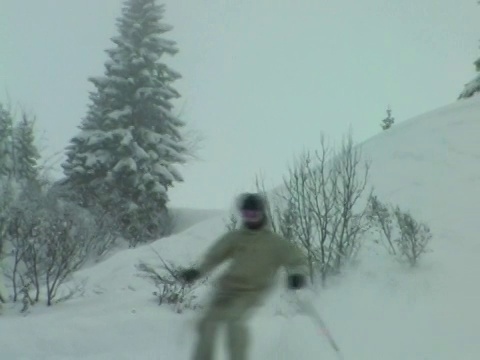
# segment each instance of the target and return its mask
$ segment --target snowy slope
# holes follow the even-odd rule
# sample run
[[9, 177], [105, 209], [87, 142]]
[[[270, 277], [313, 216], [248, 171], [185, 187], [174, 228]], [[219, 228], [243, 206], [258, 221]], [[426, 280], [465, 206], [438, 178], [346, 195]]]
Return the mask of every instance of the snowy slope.
[[175, 226], [172, 232], [177, 233], [183, 231], [196, 224], [202, 221], [210, 219], [214, 217], [222, 216], [224, 212], [223, 210], [200, 209], [180, 208], [175, 208], [170, 210], [170, 213], [174, 220]]
[[[473, 98], [450, 105], [402, 123], [362, 144], [364, 153], [372, 162], [371, 179], [381, 199], [399, 204], [430, 224], [434, 237], [432, 245], [434, 251], [425, 258], [418, 270], [405, 270], [384, 256], [380, 249], [365, 251], [360, 266], [314, 297], [316, 306], [322, 314], [347, 359], [378, 360], [476, 360], [480, 358], [480, 342], [478, 338], [480, 291], [478, 284], [480, 246], [477, 203], [480, 199], [480, 98]], [[198, 257], [224, 229], [227, 214], [219, 214], [198, 223], [167, 239], [160, 240], [151, 245], [119, 252], [103, 262], [76, 274], [76, 281], [86, 280], [85, 291], [82, 296], [48, 309], [39, 305], [26, 318], [8, 309], [0, 319], [0, 359], [188, 359], [193, 343], [195, 313], [174, 314], [169, 308], [157, 306], [152, 297], [153, 286], [138, 276], [135, 267], [139, 260], [158, 263], [152, 247], [166, 259], [187, 265], [195, 261]], [[285, 300], [294, 297], [279, 288], [250, 324], [254, 335], [251, 360], [302, 359], [336, 359], [335, 354], [308, 317], [295, 313]], [[218, 360], [227, 359], [219, 347]], [[201, 302], [208, 287], [199, 293]]]

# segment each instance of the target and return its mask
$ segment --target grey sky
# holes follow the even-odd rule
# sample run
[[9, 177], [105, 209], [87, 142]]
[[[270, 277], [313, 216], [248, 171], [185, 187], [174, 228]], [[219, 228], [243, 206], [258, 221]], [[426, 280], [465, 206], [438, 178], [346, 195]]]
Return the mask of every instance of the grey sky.
[[[351, 0], [337, 1], [313, 0], [166, 0], [165, 22], [175, 27], [165, 36], [178, 42], [179, 54], [165, 61], [184, 76], [175, 87], [184, 95], [178, 103], [178, 109], [191, 128], [200, 131], [205, 137], [200, 154], [202, 160], [180, 169], [187, 181], [171, 191], [172, 206], [222, 208], [230, 205], [233, 197], [239, 192], [252, 189], [255, 174], [264, 173], [267, 186], [279, 185], [292, 158], [304, 148], [316, 147], [322, 131], [335, 141], [352, 125], [356, 141], [361, 141], [379, 132], [379, 124], [389, 103], [397, 122], [454, 101], [464, 84], [474, 76], [473, 61], [479, 56], [478, 43], [480, 36], [479, 7], [474, 0]], [[116, 35], [115, 18], [120, 15], [122, 0], [0, 0], [0, 84], [2, 88], [0, 99], [5, 100], [7, 92], [14, 104], [20, 103], [37, 115], [43, 153], [48, 154], [64, 150], [85, 112], [91, 87], [86, 78], [102, 74], [106, 48], [111, 47], [110, 37]]]

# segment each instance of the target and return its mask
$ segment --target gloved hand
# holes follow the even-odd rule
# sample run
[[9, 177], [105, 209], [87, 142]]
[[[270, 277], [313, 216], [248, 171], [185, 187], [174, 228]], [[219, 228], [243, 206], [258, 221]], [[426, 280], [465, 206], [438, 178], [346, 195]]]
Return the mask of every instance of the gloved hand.
[[297, 290], [302, 288], [305, 287], [306, 283], [306, 280], [304, 275], [298, 274], [293, 274], [288, 276], [287, 281], [288, 288], [293, 290]]
[[200, 272], [196, 269], [192, 268], [191, 269], [187, 269], [181, 272], [180, 275], [181, 279], [188, 283], [192, 283], [197, 280], [200, 276]]

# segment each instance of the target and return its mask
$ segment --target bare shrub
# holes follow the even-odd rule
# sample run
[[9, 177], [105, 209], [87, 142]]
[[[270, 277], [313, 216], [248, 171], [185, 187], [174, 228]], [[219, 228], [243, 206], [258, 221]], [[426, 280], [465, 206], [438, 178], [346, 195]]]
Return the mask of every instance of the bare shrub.
[[[314, 275], [314, 267], [318, 260], [317, 248], [314, 244], [314, 219], [309, 204], [309, 198], [311, 195], [308, 185], [309, 180], [307, 167], [310, 166], [310, 154], [307, 153], [301, 156], [290, 170], [289, 177], [284, 182], [286, 191], [285, 198], [287, 205], [285, 212], [281, 214], [282, 222], [285, 223], [281, 231], [290, 238], [298, 242], [306, 252], [308, 260], [309, 272], [310, 279], [313, 281]], [[291, 223], [287, 228], [286, 219], [288, 215]]]
[[177, 313], [181, 313], [186, 309], [192, 309], [197, 308], [193, 301], [197, 298], [194, 294], [194, 290], [198, 285], [207, 282], [206, 278], [202, 279], [198, 284], [187, 284], [181, 279], [180, 274], [184, 269], [170, 262], [164, 261], [158, 253], [154, 251], [160, 260], [161, 264], [160, 266], [155, 267], [142, 261], [135, 266], [140, 272], [140, 276], [149, 280], [156, 286], [157, 290], [153, 294], [157, 299], [159, 306], [164, 304], [172, 306]]
[[40, 290], [40, 283], [36, 266], [30, 271], [30, 276], [26, 274], [28, 269], [24, 266], [27, 255], [31, 261], [32, 265], [36, 265], [36, 253], [34, 249], [35, 244], [31, 244], [30, 240], [32, 235], [39, 224], [39, 220], [37, 219], [33, 210], [33, 206], [27, 207], [25, 203], [16, 202], [18, 203], [10, 209], [9, 226], [7, 238], [10, 246], [10, 267], [7, 275], [11, 280], [13, 292], [13, 301], [17, 302], [20, 288], [24, 292], [26, 288], [30, 289], [30, 284], [35, 284], [36, 293], [35, 298], [38, 301]]
[[82, 279], [84, 280], [72, 282], [74, 283], [72, 284], [62, 286], [62, 291], [63, 289], [61, 296], [57, 296], [55, 303], [58, 303], [67, 301], [71, 299], [75, 296], [83, 296], [85, 292], [86, 282], [87, 284], [87, 279]]
[[234, 213], [230, 214], [230, 215], [226, 224], [226, 227], [227, 231], [232, 231], [238, 228], [238, 220], [237, 216]]
[[417, 265], [420, 257], [429, 251], [428, 245], [432, 237], [430, 229], [426, 224], [421, 223], [414, 219], [412, 215], [408, 212], [403, 211], [397, 206], [394, 211], [395, 216], [399, 230], [399, 236], [396, 240], [399, 254], [413, 267]]
[[429, 251], [428, 245], [432, 237], [430, 229], [427, 225], [416, 220], [410, 212], [401, 210], [398, 206], [394, 206], [382, 203], [377, 197], [372, 195], [370, 199], [369, 206], [368, 217], [373, 226], [373, 229], [380, 233], [384, 241], [381, 241], [385, 246], [390, 254], [400, 260], [404, 260], [412, 267], [416, 266], [421, 256]]
[[10, 266], [7, 270], [7, 277], [12, 281], [13, 295], [13, 302], [18, 301], [19, 289], [23, 294], [26, 290], [30, 291], [34, 290], [33, 301], [38, 303], [40, 295], [42, 268], [42, 258], [41, 243], [35, 239], [35, 237], [41, 225], [41, 218], [38, 216], [43, 203], [43, 194], [25, 191], [15, 201], [11, 206], [8, 219], [8, 231], [6, 235], [6, 240], [9, 246], [9, 250], [10, 257], [7, 262]]
[[393, 235], [394, 237], [394, 223], [391, 212], [388, 206], [380, 201], [377, 196], [372, 194], [370, 198], [368, 211], [367, 216], [368, 219], [372, 225], [373, 229], [377, 230], [377, 231], [385, 241], [379, 241], [384, 244], [388, 252], [393, 255], [397, 254], [396, 247], [395, 249]]
[[88, 257], [92, 237], [86, 224], [82, 224], [82, 220], [75, 216], [75, 209], [73, 206], [56, 204], [45, 215], [44, 222], [39, 234], [42, 243], [45, 256], [44, 261], [45, 281], [47, 293], [47, 305], [50, 306], [55, 298], [59, 286], [71, 275], [83, 265]]
[[289, 201], [286, 206], [283, 210], [278, 204], [275, 209], [276, 218], [278, 219], [279, 226], [279, 231], [282, 236], [286, 239], [290, 241], [294, 241], [296, 235], [297, 215], [294, 207], [294, 203], [291, 201]]
[[9, 219], [11, 215], [11, 204], [13, 203], [15, 196], [15, 191], [8, 180], [0, 176], [0, 304], [7, 302], [8, 295], [4, 283], [5, 277], [4, 270], [6, 266], [7, 250], [8, 252], [7, 246]]
[[31, 298], [30, 293], [30, 286], [29, 284], [25, 284], [21, 290], [22, 300], [22, 308], [19, 312], [23, 313], [27, 312], [32, 305], [34, 305], [35, 301]]
[[89, 215], [92, 219], [95, 231], [92, 232], [91, 247], [92, 255], [99, 259], [101, 259], [111, 251], [117, 243], [117, 239], [120, 237], [120, 233], [118, 223], [114, 217], [109, 214], [110, 213], [99, 206], [95, 206], [88, 210]]
[[288, 227], [282, 229], [282, 232], [300, 243], [307, 253], [311, 279], [318, 270], [324, 282], [329, 274], [338, 273], [344, 264], [355, 257], [360, 247], [362, 235], [368, 230], [369, 226], [367, 219], [367, 207], [361, 204], [361, 199], [368, 199], [366, 192], [367, 182], [369, 171], [369, 162], [363, 161], [360, 149], [354, 146], [353, 140], [349, 134], [342, 142], [340, 149], [336, 151], [326, 143], [325, 139], [322, 135], [320, 149], [314, 152], [308, 151], [304, 152], [295, 162], [284, 182], [284, 191], [281, 196], [285, 205], [282, 210], [277, 211], [282, 221], [287, 220]]
[[91, 238], [90, 251], [91, 249], [91, 257], [97, 260], [101, 259], [113, 249], [121, 235], [119, 218], [115, 213], [108, 210], [100, 205], [100, 199], [94, 194], [91, 195], [92, 198], [89, 203], [84, 195], [83, 197], [82, 192], [76, 192], [67, 185], [61, 183], [57, 183], [50, 188], [48, 192], [49, 196], [57, 199], [63, 203], [67, 203], [72, 206], [76, 206], [78, 217], [82, 218], [89, 223]]
[[269, 201], [268, 196], [266, 189], [265, 183], [265, 179], [263, 175], [258, 174], [255, 178], [255, 186], [257, 193], [262, 195], [264, 199], [266, 215], [269, 221], [270, 226], [275, 233], [279, 231], [280, 224], [277, 219], [275, 210], [271, 201]]
[[64, 282], [85, 263], [91, 250], [92, 238], [95, 230], [82, 214], [81, 209], [74, 205], [61, 202], [55, 197], [46, 196], [40, 193], [33, 195], [29, 193], [19, 198], [10, 211], [8, 235], [7, 239], [12, 249], [11, 254], [9, 274], [14, 290], [14, 301], [18, 300], [18, 289], [22, 289], [22, 292], [34, 290], [35, 294], [31, 296], [34, 302], [39, 302], [41, 290], [44, 284], [47, 295], [47, 305], [52, 305], [59, 287]]
[[345, 260], [352, 259], [356, 256], [361, 245], [360, 243], [362, 236], [369, 228], [369, 224], [367, 220], [367, 202], [365, 205], [361, 204], [362, 197], [368, 200], [367, 188], [370, 165], [368, 161], [362, 160], [362, 154], [360, 148], [356, 147], [350, 134], [342, 142], [341, 148], [335, 155], [333, 163], [334, 178], [337, 177], [336, 181], [332, 182], [337, 186], [332, 188], [333, 193], [336, 193], [336, 201], [334, 226], [331, 228], [336, 230], [330, 232], [335, 244], [335, 269], [338, 270], [343, 264]]

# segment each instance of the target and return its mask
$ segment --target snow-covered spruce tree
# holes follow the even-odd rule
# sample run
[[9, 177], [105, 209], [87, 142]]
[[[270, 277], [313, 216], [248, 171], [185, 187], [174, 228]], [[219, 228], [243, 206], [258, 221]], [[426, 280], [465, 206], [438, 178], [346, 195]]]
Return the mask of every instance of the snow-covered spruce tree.
[[0, 103], [0, 304], [6, 301], [6, 296], [7, 296], [4, 285], [3, 270], [4, 261], [3, 261], [6, 242], [5, 235], [7, 220], [9, 213], [9, 209], [13, 194], [11, 187], [14, 173], [13, 134], [12, 128], [13, 126], [13, 118], [11, 112], [9, 111]]
[[39, 175], [37, 162], [40, 157], [39, 151], [35, 144], [35, 138], [33, 124], [34, 126], [34, 121], [27, 116], [24, 112], [22, 115], [22, 120], [17, 124], [15, 126], [13, 130], [14, 145], [15, 165], [15, 174], [17, 179], [33, 187], [33, 184], [38, 184]]
[[[460, 94], [458, 98], [459, 99], [463, 99], [467, 98], [472, 97], [475, 93], [480, 91], [480, 74], [478, 74], [474, 79], [466, 84], [465, 83], [464, 89]], [[480, 58], [474, 62], [474, 64], [477, 72], [480, 72]]]
[[[463, 90], [460, 94], [458, 98], [459, 99], [463, 99], [467, 98], [472, 97], [475, 93], [480, 91], [480, 58], [478, 58], [474, 63], [476, 69], [477, 75], [475, 78], [466, 84], [465, 85]], [[477, 2], [480, 4], [480, 1]]]
[[[28, 192], [39, 192], [39, 187], [37, 165], [37, 161], [40, 156], [35, 144], [35, 139], [33, 131], [33, 121], [23, 112], [21, 121], [14, 124], [14, 117], [11, 111], [0, 104], [0, 301], [5, 301], [6, 297], [6, 292], [4, 286], [3, 272], [9, 273], [6, 266], [10, 261], [6, 252], [13, 247], [13, 252], [16, 260], [18, 254], [13, 241], [11, 231], [13, 209], [21, 194]], [[16, 291], [14, 291], [14, 300], [16, 297]]]
[[91, 102], [87, 114], [80, 127], [81, 133], [73, 138], [67, 150], [67, 159], [63, 166], [67, 184], [76, 192], [83, 194], [83, 206], [99, 201], [104, 208], [115, 214], [120, 221], [124, 235], [132, 245], [149, 238], [162, 235], [166, 232], [168, 190], [175, 182], [184, 181], [174, 165], [184, 163], [187, 150], [180, 131], [185, 124], [174, 115], [171, 100], [180, 96], [172, 86], [173, 82], [180, 78], [179, 74], [160, 61], [164, 54], [173, 55], [178, 51], [175, 42], [161, 37], [173, 27], [161, 22], [165, 7], [156, 4], [156, 0], [126, 0], [121, 16], [117, 22], [119, 35], [113, 38], [114, 48], [107, 50], [110, 59], [105, 63], [105, 76], [90, 78], [96, 89], [90, 96]]
[[1, 180], [11, 179], [14, 174], [14, 167], [15, 163], [14, 158], [13, 135], [13, 118], [11, 112], [9, 111], [0, 103], [0, 174]]

